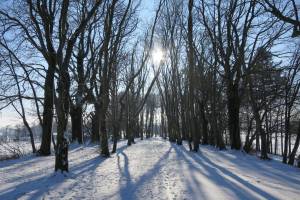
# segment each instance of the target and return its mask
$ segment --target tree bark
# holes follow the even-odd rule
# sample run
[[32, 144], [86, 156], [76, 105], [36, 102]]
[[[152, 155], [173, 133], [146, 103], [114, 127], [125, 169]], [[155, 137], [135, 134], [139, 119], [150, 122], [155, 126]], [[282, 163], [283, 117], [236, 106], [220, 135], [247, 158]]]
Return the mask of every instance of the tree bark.
[[239, 116], [240, 106], [240, 102], [238, 90], [238, 86], [237, 85], [229, 84], [228, 89], [227, 87], [228, 93], [228, 99], [227, 103], [228, 109], [228, 122], [229, 132], [231, 144], [231, 149], [235, 149], [239, 150], [241, 147], [240, 129]]
[[296, 140], [292, 151], [291, 152], [290, 156], [289, 154], [289, 159], [288, 164], [290, 165], [294, 165], [294, 162], [297, 151], [299, 147], [300, 141], [300, 121], [298, 124], [298, 128]]
[[201, 107], [202, 123], [202, 132], [203, 136], [202, 140], [202, 144], [207, 145], [208, 143], [208, 122], [206, 118], [205, 113], [204, 105], [202, 103]]
[[57, 146], [55, 150], [55, 171], [60, 170], [62, 171], [60, 172], [67, 171], [68, 173], [68, 142], [65, 136], [68, 120], [69, 111], [70, 103], [69, 93], [70, 83], [70, 79], [68, 71], [68, 67], [64, 65], [60, 66], [58, 85], [58, 99], [56, 107], [58, 120], [57, 133]]
[[46, 156], [51, 154], [51, 145], [52, 127], [53, 117], [53, 113], [54, 85], [54, 81], [55, 65], [53, 64], [49, 64], [47, 72], [45, 81], [44, 98], [44, 108], [43, 115], [42, 134], [42, 138], [41, 145], [39, 151], [38, 150], [39, 155]]
[[72, 126], [72, 140], [73, 142], [76, 141], [80, 144], [84, 143], [83, 142], [83, 138], [82, 121], [82, 106], [80, 105], [73, 105], [71, 109], [70, 114]]
[[92, 117], [92, 131], [91, 142], [96, 143], [100, 141], [100, 137], [99, 132], [100, 132], [99, 130], [100, 126], [99, 121], [100, 123], [99, 119], [99, 115], [100, 111], [98, 106], [95, 103], [95, 111]]
[[285, 126], [284, 143], [283, 158], [282, 162], [286, 164], [288, 160], [288, 148], [289, 138], [290, 130], [289, 132], [290, 126], [290, 110], [288, 105], [284, 105], [286, 106], [285, 111]]
[[101, 148], [101, 155], [104, 157], [109, 157], [110, 155], [108, 144], [108, 138], [106, 126], [106, 121], [105, 114], [100, 114], [100, 134], [101, 142], [100, 140]]

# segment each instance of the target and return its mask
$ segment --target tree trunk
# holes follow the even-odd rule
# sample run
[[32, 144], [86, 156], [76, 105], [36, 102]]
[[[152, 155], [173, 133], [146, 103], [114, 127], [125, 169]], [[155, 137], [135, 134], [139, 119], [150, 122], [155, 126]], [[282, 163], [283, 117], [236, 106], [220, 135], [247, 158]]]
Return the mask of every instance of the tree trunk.
[[55, 162], [55, 171], [60, 170], [61, 170], [61, 172], [65, 171], [68, 172], [68, 144], [67, 140], [63, 137], [59, 137], [57, 141], [56, 153]]
[[195, 64], [194, 57], [195, 51], [194, 53], [193, 34], [193, 10], [194, 2], [193, 0], [189, 0], [188, 7], [188, 31], [187, 35], [188, 39], [188, 65], [189, 90], [188, 102], [189, 112], [190, 128], [190, 132], [191, 138], [193, 142], [193, 151], [197, 152], [199, 148], [199, 137], [198, 133], [196, 129], [196, 120], [194, 104], [195, 104], [194, 98], [195, 74]]
[[289, 159], [288, 164], [290, 165], [294, 165], [294, 162], [297, 151], [299, 146], [300, 140], [300, 121], [298, 124], [298, 128], [296, 140], [292, 151], [290, 155], [289, 154]]
[[261, 142], [261, 159], [269, 159], [268, 156], [268, 150], [267, 137], [266, 132], [262, 129], [264, 128], [260, 128]]
[[259, 135], [260, 134], [256, 133], [256, 138], [255, 136], [256, 142], [256, 152], [259, 152], [260, 150], [260, 140]]
[[283, 118], [281, 114], [281, 119], [280, 125], [281, 123], [280, 130], [280, 137], [281, 151], [281, 155], [283, 156], [284, 155], [283, 140], [283, 130], [282, 125], [283, 119], [282, 118]]
[[254, 117], [255, 117], [256, 127], [256, 134], [260, 135], [261, 139], [261, 154], [260, 158], [263, 159], [268, 159], [267, 136], [265, 131], [262, 126], [262, 121], [260, 117], [259, 112], [254, 104], [256, 104], [253, 101], [255, 100], [253, 99], [252, 98], [253, 109]]
[[127, 130], [127, 134], [128, 138], [127, 145], [129, 146], [135, 143], [134, 138], [134, 121], [130, 116], [129, 119]]
[[111, 125], [113, 126], [113, 147], [111, 153], [115, 153], [117, 149], [117, 147], [118, 135], [119, 131], [116, 124]]
[[176, 126], [177, 136], [176, 141], [177, 139], [177, 145], [182, 145], [182, 135], [180, 130], [179, 115], [177, 110], [176, 115], [177, 119], [176, 120]]
[[205, 115], [204, 105], [201, 105], [201, 109], [202, 121], [202, 133], [203, 135], [202, 144], [207, 145], [208, 143], [208, 122]]
[[99, 127], [100, 133], [100, 137], [101, 151], [101, 155], [104, 157], [109, 157], [110, 155], [108, 143], [108, 137], [106, 125], [107, 115], [108, 108], [109, 102], [109, 83], [107, 75], [106, 71], [104, 71], [104, 75], [105, 74], [102, 78], [103, 78], [103, 82], [101, 83], [100, 90], [99, 104], [100, 108], [99, 121], [100, 129]]
[[43, 116], [42, 133], [42, 137], [41, 144], [40, 148], [38, 152], [39, 155], [46, 156], [51, 154], [51, 138], [52, 132], [53, 112], [53, 108], [54, 88], [54, 80], [55, 66], [49, 64], [49, 66], [47, 72], [45, 81], [44, 98], [44, 107]]
[[108, 144], [108, 138], [106, 126], [106, 122], [105, 115], [101, 114], [100, 115], [100, 132], [101, 142], [100, 140], [101, 146], [101, 155], [104, 157], [108, 157], [110, 156]]
[[[253, 95], [253, 92], [252, 83], [250, 80], [249, 84], [250, 88], [250, 100], [253, 113], [255, 121], [256, 127], [256, 137], [258, 141], [259, 136], [260, 134], [261, 140], [261, 153], [260, 158], [263, 159], [269, 159], [268, 156], [268, 147], [267, 138], [267, 134], [263, 127], [262, 128], [262, 123], [263, 119], [261, 119], [260, 112], [260, 111], [256, 103], [256, 101]], [[258, 145], [257, 147], [260, 145], [258, 144], [256, 145]]]
[[95, 112], [92, 117], [92, 132], [91, 141], [94, 143], [96, 143], [100, 141], [100, 137], [99, 132], [100, 134], [99, 126], [100, 128], [99, 119], [99, 115], [100, 111], [97, 105], [95, 105]]
[[72, 127], [72, 140], [73, 142], [76, 141], [80, 144], [82, 144], [83, 140], [82, 120], [82, 106], [80, 105], [73, 105], [70, 112]]
[[286, 108], [285, 115], [285, 130], [284, 143], [283, 158], [282, 162], [286, 164], [287, 163], [288, 155], [288, 150], [289, 136], [290, 120], [290, 113], [288, 109], [289, 108]]
[[275, 143], [274, 146], [275, 144], [274, 152], [276, 156], [277, 154], [277, 150], [278, 142], [278, 138], [279, 124], [279, 111], [277, 112], [276, 123], [275, 138]]
[[[246, 138], [245, 143], [243, 148], [246, 153], [249, 153], [251, 151], [251, 147], [253, 142], [255, 138], [256, 132], [254, 135], [251, 136], [251, 135], [252, 130], [252, 126], [253, 118], [251, 118], [248, 122], [248, 128]], [[250, 139], [250, 135], [251, 137]]]
[[139, 127], [140, 137], [142, 141], [144, 138], [144, 127], [143, 129], [144, 125], [144, 111], [142, 111], [140, 115], [140, 122]]
[[239, 150], [241, 147], [240, 128], [239, 120], [240, 102], [238, 90], [238, 86], [236, 85], [231, 85], [231, 83], [227, 89], [228, 91], [228, 99], [227, 103], [228, 109], [228, 123], [231, 146], [231, 149], [235, 149]]
[[23, 122], [29, 133], [31, 145], [32, 147], [32, 152], [35, 153], [36, 153], [35, 142], [34, 143], [34, 138], [32, 130], [29, 125], [27, 121], [24, 119], [23, 118]]
[[56, 107], [58, 120], [57, 135], [57, 145], [55, 153], [55, 171], [60, 170], [62, 171], [60, 172], [67, 171], [68, 173], [68, 142], [66, 138], [65, 139], [65, 134], [68, 121], [69, 107], [70, 100], [69, 98], [70, 78], [68, 72], [68, 68], [65, 66], [60, 66], [61, 69], [60, 69], [58, 85], [58, 92], [59, 94], [57, 103]]
[[109, 103], [109, 89], [107, 77], [106, 76], [101, 84], [100, 90], [101, 92], [99, 99], [100, 100], [99, 104], [100, 108], [99, 120], [100, 126], [99, 131], [100, 129], [100, 137], [101, 151], [101, 155], [104, 157], [109, 157], [110, 155], [108, 143], [108, 137], [106, 125], [107, 116], [107, 112]]

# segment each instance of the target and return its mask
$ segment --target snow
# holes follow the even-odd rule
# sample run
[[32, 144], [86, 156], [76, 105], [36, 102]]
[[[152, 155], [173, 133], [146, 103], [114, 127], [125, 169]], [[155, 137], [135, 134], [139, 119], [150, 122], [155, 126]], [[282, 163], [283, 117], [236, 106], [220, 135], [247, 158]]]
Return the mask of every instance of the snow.
[[[0, 161], [6, 158], [9, 158], [15, 156], [13, 155], [23, 156], [32, 153], [32, 147], [30, 141], [8, 141], [4, 142], [0, 141]], [[36, 149], [39, 149], [41, 143], [40, 140], [35, 140], [35, 145]]]
[[54, 156], [40, 157], [29, 156], [14, 160], [0, 161], [0, 200], [17, 199], [119, 199], [129, 200], [138, 199], [237, 199], [299, 199], [300, 193], [300, 169], [283, 164], [275, 160], [269, 161], [264, 161], [239, 151], [219, 151], [209, 146], [201, 146], [198, 153], [189, 152], [187, 146], [178, 146], [159, 138], [154, 138], [142, 141], [138, 140], [136, 144], [128, 147], [125, 141], [120, 142], [118, 152], [107, 159], [99, 157], [99, 151], [98, 146], [84, 146], [74, 145], [70, 147], [69, 159], [70, 173], [64, 174], [54, 172]]

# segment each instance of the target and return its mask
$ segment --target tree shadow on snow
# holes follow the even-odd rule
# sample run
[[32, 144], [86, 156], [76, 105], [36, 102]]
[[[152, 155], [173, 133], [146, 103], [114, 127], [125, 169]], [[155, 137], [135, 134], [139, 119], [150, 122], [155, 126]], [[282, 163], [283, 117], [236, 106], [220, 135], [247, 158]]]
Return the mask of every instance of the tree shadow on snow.
[[[129, 169], [129, 161], [127, 155], [123, 152], [123, 148], [117, 153], [118, 161], [118, 167], [120, 174], [120, 187], [121, 185], [120, 191], [118, 191], [119, 194], [121, 199], [126, 200], [132, 200], [139, 199], [138, 195], [137, 197], [137, 192], [144, 184], [148, 182], [159, 173], [161, 167], [165, 165], [164, 161], [166, 161], [167, 160], [172, 149], [172, 147], [170, 147], [165, 154], [163, 154], [153, 167], [144, 174], [137, 180], [134, 183], [132, 180]], [[120, 157], [121, 155], [124, 159], [124, 166], [121, 166]], [[122, 182], [125, 181], [125, 184]], [[116, 195], [111, 195], [114, 196]]]
[[[175, 150], [179, 157], [184, 159], [189, 165], [190, 171], [196, 173], [200, 173], [208, 178], [208, 180], [212, 182], [221, 188], [226, 188], [232, 193], [236, 195], [239, 199], [257, 199], [257, 197], [252, 194], [255, 193], [261, 197], [267, 199], [277, 199], [277, 198], [266, 192], [254, 185], [246, 181], [240, 177], [223, 167], [214, 163], [208, 158], [200, 152], [200, 155], [189, 151], [183, 146], [180, 147], [173, 144]], [[196, 176], [191, 175], [195, 183], [199, 182], [194, 178]], [[203, 186], [198, 185], [198, 190], [201, 190], [202, 187], [205, 187], [205, 185]], [[244, 187], [252, 191], [251, 193], [243, 188]], [[235, 182], [237, 182], [243, 186], [242, 187]], [[192, 163], [191, 159], [196, 162]], [[188, 187], [192, 190], [192, 186]], [[205, 193], [203, 189], [203, 196]], [[197, 165], [194, 164], [197, 163]]]
[[261, 162], [258, 157], [250, 155], [247, 154], [240, 157], [233, 157], [224, 152], [222, 152], [221, 156], [224, 157], [237, 167], [241, 169], [250, 170], [251, 168], [255, 169], [255, 173], [259, 175], [261, 175], [275, 179], [282, 184], [286, 182], [290, 184], [294, 184], [295, 186], [299, 186], [300, 182], [299, 169], [295, 167], [281, 163], [280, 161], [271, 160], [269, 161]]
[[[46, 174], [38, 178], [27, 181], [26, 180], [23, 182], [6, 189], [6, 191], [0, 191], [0, 199], [10, 200], [11, 199], [16, 199], [20, 198], [25, 195], [29, 197], [28, 199], [32, 199], [33, 200], [38, 199], [42, 199], [43, 194], [50, 192], [56, 188], [57, 188], [63, 183], [69, 179], [75, 179], [79, 176], [90, 171], [94, 171], [105, 159], [98, 156], [86, 160], [77, 165], [71, 166], [69, 169], [70, 172], [65, 176], [59, 172], [48, 174], [50, 173]], [[75, 180], [75, 184], [79, 184], [76, 182]], [[76, 185], [73, 184], [72, 187]], [[24, 177], [19, 177], [22, 178]]]

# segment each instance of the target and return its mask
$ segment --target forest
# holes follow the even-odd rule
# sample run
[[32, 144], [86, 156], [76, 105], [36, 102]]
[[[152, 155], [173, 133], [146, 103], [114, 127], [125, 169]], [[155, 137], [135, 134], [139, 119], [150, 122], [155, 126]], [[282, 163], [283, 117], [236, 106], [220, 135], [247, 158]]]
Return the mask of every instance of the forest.
[[[117, 189], [118, 197], [106, 195], [109, 190], [104, 187], [99, 191], [103, 196], [61, 196], [52, 199], [233, 199], [284, 199], [284, 195], [292, 195], [287, 199], [296, 199], [300, 192], [300, 126], [300, 0], [83, 0], [1, 0], [0, 5], [0, 109], [2, 118], [9, 114], [18, 117], [18, 128], [0, 128], [0, 174], [12, 173], [27, 165], [28, 159], [38, 159], [27, 169], [42, 166], [49, 166], [49, 174], [57, 171], [80, 182], [74, 159], [76, 148], [80, 149], [76, 159], [83, 161], [93, 154], [94, 165], [107, 165], [102, 172], [97, 171], [99, 179], [114, 173], [113, 177], [124, 176], [131, 180], [125, 184], [132, 189], [132, 197], [127, 190]], [[136, 170], [140, 167], [138, 159], [150, 165], [156, 156], [163, 156], [164, 150], [177, 156], [158, 165], [164, 166], [177, 160], [189, 162], [188, 171], [197, 171], [196, 165], [206, 163], [210, 166], [211, 179], [233, 191], [230, 185], [217, 178], [221, 172], [253, 192], [248, 195], [237, 193], [233, 196], [197, 196], [190, 188], [186, 194], [170, 197], [143, 195], [137, 187], [139, 182], [129, 178], [134, 172], [127, 168], [120, 172], [108, 172], [123, 156], [124, 166], [133, 163]], [[278, 180], [294, 190], [288, 194], [287, 189], [273, 189], [269, 195], [262, 187], [250, 185], [239, 175], [234, 175], [227, 161], [233, 161], [239, 169], [239, 162], [249, 162], [247, 168], [260, 173], [267, 171], [262, 177], [269, 178], [275, 174], [272, 169], [278, 170]], [[18, 192], [17, 182], [13, 193], [5, 186], [0, 191], [0, 199], [17, 199], [29, 191], [34, 192], [40, 182], [34, 182], [31, 186], [21, 185], [22, 194]], [[142, 185], [154, 181], [151, 187], [160, 194], [162, 190], [151, 177], [139, 175]], [[51, 199], [44, 190], [24, 199]], [[58, 185], [65, 180], [50, 177], [49, 194], [53, 185]], [[0, 180], [1, 185], [8, 185], [14, 180], [4, 176]], [[217, 171], [212, 170], [223, 164], [226, 168]], [[16, 146], [22, 142], [26, 143], [27, 153], [24, 147]], [[179, 184], [183, 182], [174, 178], [173, 182]], [[173, 174], [173, 168], [164, 170]], [[230, 155], [236, 156], [236, 160], [231, 160]], [[212, 160], [205, 160], [205, 155]], [[90, 167], [82, 164], [81, 168]], [[168, 146], [174, 150], [167, 151]], [[125, 151], [129, 151], [128, 159]], [[173, 176], [168, 174], [168, 180]]]

